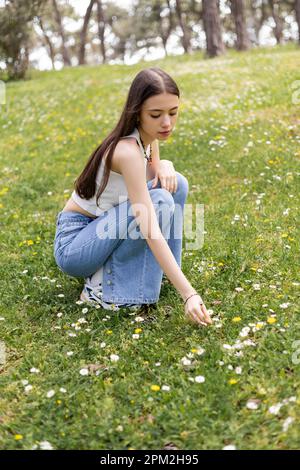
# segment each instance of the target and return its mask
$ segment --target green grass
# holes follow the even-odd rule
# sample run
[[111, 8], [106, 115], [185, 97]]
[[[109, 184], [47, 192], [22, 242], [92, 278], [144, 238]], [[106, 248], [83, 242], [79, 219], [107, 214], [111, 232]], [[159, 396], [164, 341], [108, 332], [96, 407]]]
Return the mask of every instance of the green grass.
[[[6, 346], [6, 363], [1, 367], [0, 447], [6, 449], [30, 449], [46, 440], [56, 449], [161, 449], [170, 442], [179, 449], [221, 449], [230, 443], [238, 449], [299, 449], [299, 366], [295, 341], [300, 340], [299, 313], [299, 224], [300, 128], [299, 105], [292, 103], [292, 83], [300, 78], [300, 52], [293, 45], [238, 54], [232, 51], [222, 58], [204, 61], [200, 53], [130, 66], [81, 67], [55, 72], [33, 72], [30, 80], [7, 84], [7, 103], [0, 111], [1, 205], [1, 270], [0, 337]], [[59, 270], [52, 255], [56, 216], [69, 197], [75, 180], [91, 152], [115, 125], [123, 106], [129, 85], [139, 69], [154, 64], [160, 66], [174, 77], [182, 92], [181, 107], [174, 135], [161, 145], [161, 157], [172, 160], [176, 170], [188, 177], [190, 189], [187, 202], [205, 204], [205, 237], [201, 250], [183, 251], [183, 271], [213, 312], [214, 325], [204, 329], [185, 322], [182, 299], [168, 280], [163, 283], [158, 309], [141, 323], [135, 321], [136, 316], [89, 308], [86, 314], [76, 302], [84, 280], [69, 277]], [[223, 344], [231, 345], [250, 338], [256, 345], [245, 345], [240, 356], [237, 349], [224, 349]], [[97, 371], [83, 376], [78, 372], [90, 364], [96, 364]], [[250, 399], [258, 400], [258, 408], [253, 410], [245, 406]], [[169, 386], [170, 390], [152, 391], [151, 385]], [[278, 414], [270, 413], [269, 408], [283, 402]], [[240, 337], [241, 329], [250, 325], [250, 331], [247, 337]], [[191, 366], [184, 366], [180, 360], [190, 354]], [[192, 382], [197, 375], [205, 376], [205, 383]], [[137, 327], [142, 329], [139, 339], [131, 338]], [[119, 362], [111, 362], [110, 354], [119, 354]], [[24, 379], [33, 388], [25, 393]], [[288, 417], [294, 418], [289, 427], [283, 425]], [[262, 328], [252, 331], [257, 322], [263, 322]], [[47, 398], [48, 390], [55, 390], [55, 396]], [[39, 368], [40, 374], [30, 373], [32, 367]], [[202, 355], [196, 354], [197, 347], [206, 350]], [[84, 317], [88, 323], [76, 323]], [[239, 375], [235, 367], [243, 367]]]

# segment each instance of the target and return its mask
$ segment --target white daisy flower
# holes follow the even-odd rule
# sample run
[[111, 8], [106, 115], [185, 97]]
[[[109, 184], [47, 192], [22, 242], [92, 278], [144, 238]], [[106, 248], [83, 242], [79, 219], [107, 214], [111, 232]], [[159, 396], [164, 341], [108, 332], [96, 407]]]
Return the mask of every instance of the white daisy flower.
[[287, 309], [289, 307], [290, 303], [282, 303], [284, 304], [280, 304], [280, 308], [285, 309]]
[[184, 366], [188, 366], [191, 365], [191, 360], [185, 357], [184, 356], [181, 360], [181, 362]]
[[199, 355], [203, 355], [205, 353], [205, 349], [204, 349], [200, 347], [198, 348], [197, 349], [196, 354]]
[[144, 318], [140, 316], [137, 316], [135, 319], [136, 322], [143, 322], [144, 320]]
[[115, 354], [111, 354], [110, 357], [111, 361], [113, 362], [117, 362], [119, 360], [119, 356]]
[[255, 410], [258, 409], [259, 405], [259, 401], [255, 399], [251, 399], [246, 403], [246, 407], [251, 410]]
[[53, 448], [51, 444], [47, 441], [41, 441], [39, 444], [41, 450], [53, 450]]
[[270, 409], [268, 411], [272, 414], [278, 415], [280, 410], [282, 406], [282, 403], [278, 403], [274, 405], [268, 408]]
[[284, 420], [283, 426], [282, 428], [285, 433], [287, 431], [289, 426], [293, 423], [294, 419], [294, 418], [289, 416], [285, 421]]
[[205, 377], [200, 375], [195, 377], [195, 382], [200, 383], [204, 383], [205, 381]]

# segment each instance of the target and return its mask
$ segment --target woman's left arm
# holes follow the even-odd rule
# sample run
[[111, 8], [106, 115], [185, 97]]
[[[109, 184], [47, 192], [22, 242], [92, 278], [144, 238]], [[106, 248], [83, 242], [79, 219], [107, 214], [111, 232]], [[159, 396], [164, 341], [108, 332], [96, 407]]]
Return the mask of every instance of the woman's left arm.
[[159, 178], [161, 185], [161, 187], [166, 189], [170, 192], [176, 192], [177, 186], [177, 178], [175, 169], [173, 163], [170, 161], [165, 159], [160, 161], [159, 150], [159, 144], [157, 138], [152, 145], [152, 161], [151, 165], [147, 164], [147, 179], [154, 179], [152, 186], [153, 189], [156, 186]]

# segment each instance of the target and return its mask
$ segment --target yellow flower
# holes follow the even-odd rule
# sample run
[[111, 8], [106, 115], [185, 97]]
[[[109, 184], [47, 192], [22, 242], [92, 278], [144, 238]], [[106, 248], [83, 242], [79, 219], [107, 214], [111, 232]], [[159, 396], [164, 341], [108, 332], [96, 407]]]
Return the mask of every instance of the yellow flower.
[[152, 391], [156, 391], [155, 392], [160, 390], [160, 386], [156, 385], [152, 385], [151, 388]]
[[9, 188], [8, 187], [4, 187], [1, 191], [0, 189], [0, 196], [4, 195], [5, 194], [9, 191]]
[[23, 439], [23, 435], [19, 434], [17, 434], [14, 436], [15, 440], [22, 440]]
[[138, 334], [142, 332], [142, 329], [140, 328], [136, 328], [135, 331], [136, 334]]
[[231, 385], [233, 385], [237, 383], [238, 381], [235, 379], [231, 379], [227, 382]]
[[57, 400], [56, 402], [58, 405], [61, 404], [61, 400]]
[[258, 322], [256, 325], [256, 328], [261, 329], [263, 327], [263, 323], [262, 322]]
[[276, 321], [276, 318], [272, 317], [269, 317], [267, 320], [267, 321], [269, 324], [273, 324], [276, 323], [277, 319]]
[[239, 317], [234, 317], [232, 320], [232, 322], [240, 322], [241, 321], [241, 317], [237, 316]]
[[107, 333], [109, 335], [113, 333], [113, 331], [111, 330], [107, 330], [106, 334]]

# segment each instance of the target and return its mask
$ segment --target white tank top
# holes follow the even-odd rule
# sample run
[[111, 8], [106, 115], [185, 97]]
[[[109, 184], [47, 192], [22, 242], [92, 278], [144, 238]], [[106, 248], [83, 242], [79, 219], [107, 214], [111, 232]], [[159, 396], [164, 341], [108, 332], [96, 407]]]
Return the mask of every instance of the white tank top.
[[[96, 195], [101, 183], [104, 171], [104, 164], [103, 159], [96, 175], [96, 188], [94, 196], [88, 200], [80, 197], [74, 189], [71, 196], [74, 202], [82, 208], [92, 214], [98, 217], [102, 213], [110, 208], [123, 202], [128, 199], [128, 194], [127, 189], [123, 175], [110, 170], [108, 181], [106, 186], [99, 199], [98, 206], [96, 203]], [[144, 154], [142, 143], [141, 144], [139, 133], [137, 127], [130, 135], [121, 137], [121, 139], [130, 137], [134, 137], [137, 141], [141, 150], [141, 154], [145, 162], [145, 171], [146, 173], [147, 160]], [[148, 146], [146, 150], [147, 156], [149, 156], [150, 150], [150, 146]]]

